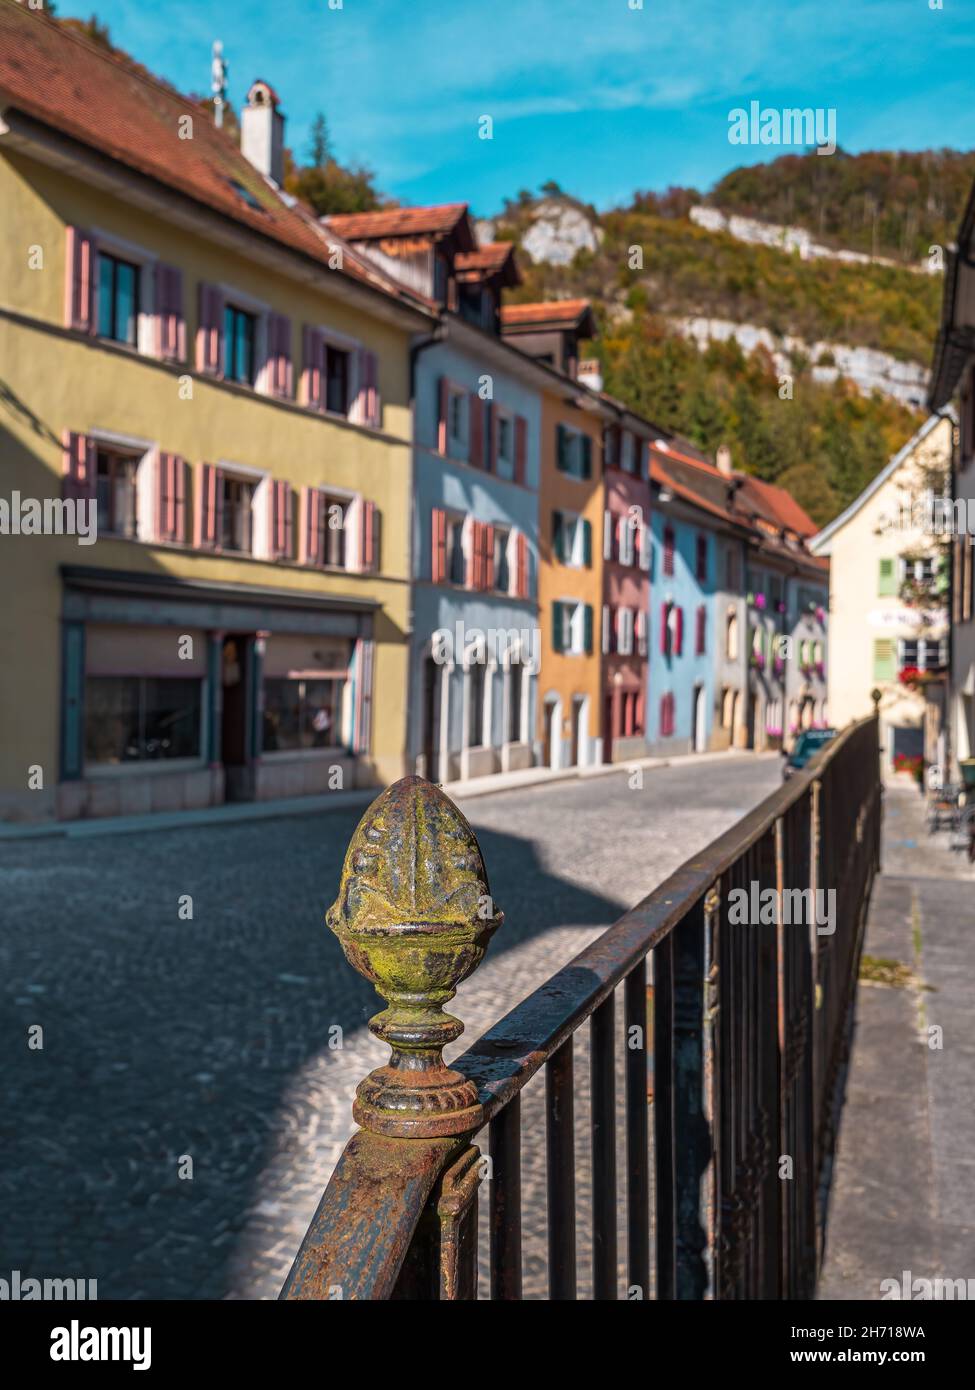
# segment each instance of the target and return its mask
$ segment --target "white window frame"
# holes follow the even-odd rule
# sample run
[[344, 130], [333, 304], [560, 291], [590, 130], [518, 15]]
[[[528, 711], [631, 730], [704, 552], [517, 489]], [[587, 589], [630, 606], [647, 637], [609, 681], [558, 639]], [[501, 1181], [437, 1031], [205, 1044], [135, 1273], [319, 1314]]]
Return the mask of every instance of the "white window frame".
[[602, 607], [602, 619], [601, 648], [603, 654], [609, 654], [611, 650], [612, 628], [611, 610], [609, 605], [605, 604]]
[[[138, 320], [135, 350], [141, 355], [156, 357], [155, 294], [155, 268], [159, 261], [158, 255], [137, 243], [132, 242], [102, 228], [94, 227], [92, 233], [96, 243], [96, 251], [123, 259], [137, 265], [140, 271], [140, 286]], [[97, 325], [98, 303], [93, 307]], [[115, 340], [99, 339], [104, 342]], [[123, 347], [128, 345], [116, 344]]]
[[[234, 285], [221, 283], [216, 286], [223, 298], [223, 307], [237, 308], [255, 317], [254, 370], [254, 382], [249, 388], [258, 394], [268, 396], [272, 394], [270, 384], [270, 367], [268, 355], [268, 322], [272, 307], [267, 302], [241, 291]], [[218, 325], [222, 347], [222, 360], [226, 366], [227, 344], [224, 339], [225, 319]], [[246, 384], [228, 379], [228, 384], [248, 390]]]
[[642, 523], [635, 523], [628, 510], [620, 515], [619, 524], [619, 564], [629, 567], [633, 567], [636, 550], [635, 543], [636, 527]]
[[620, 655], [632, 655], [634, 643], [634, 609], [627, 607], [619, 607], [618, 612], [618, 639], [617, 649]]
[[[334, 566], [323, 560], [321, 568], [329, 572], [359, 572], [361, 568], [361, 557], [359, 553], [360, 519], [363, 495], [353, 490], [327, 484], [316, 484], [315, 491], [318, 495], [339, 502], [345, 503], [345, 509], [342, 529], [346, 532], [344, 551], [344, 565]], [[296, 500], [292, 506], [298, 506]], [[323, 545], [323, 552], [328, 548]]]
[[[220, 551], [230, 556], [238, 555], [267, 560], [271, 559], [270, 540], [271, 474], [269, 470], [257, 468], [230, 460], [220, 459], [216, 463], [220, 485], [225, 475], [237, 480], [254, 484], [254, 491], [252, 503], [252, 551]], [[220, 549], [220, 537], [216, 542]]]
[[[158, 490], [156, 486], [156, 461], [160, 450], [157, 442], [102, 429], [88, 430], [88, 437], [95, 442], [96, 448], [100, 445], [139, 455], [136, 467], [136, 539], [145, 543], [152, 543], [156, 540], [157, 522]], [[110, 533], [112, 539], [134, 539]]]
[[[444, 508], [445, 514], [445, 571], [444, 582], [455, 587], [466, 587], [470, 570], [473, 518], [468, 514]], [[450, 536], [452, 526], [461, 528], [461, 548], [464, 560], [464, 576], [459, 582], [450, 577], [450, 559], [452, 551]]]

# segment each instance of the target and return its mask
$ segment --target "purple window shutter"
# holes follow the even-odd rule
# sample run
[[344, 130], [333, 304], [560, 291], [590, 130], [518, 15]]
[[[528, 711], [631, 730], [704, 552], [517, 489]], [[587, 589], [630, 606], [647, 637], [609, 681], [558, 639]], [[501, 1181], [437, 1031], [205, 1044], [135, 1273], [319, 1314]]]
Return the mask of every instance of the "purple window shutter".
[[87, 501], [95, 500], [96, 492], [97, 451], [94, 439], [82, 434], [66, 431], [63, 436], [63, 463], [64, 485], [64, 500]]
[[97, 279], [97, 245], [93, 236], [78, 228], [67, 227], [66, 248], [65, 326], [93, 335], [96, 331]]

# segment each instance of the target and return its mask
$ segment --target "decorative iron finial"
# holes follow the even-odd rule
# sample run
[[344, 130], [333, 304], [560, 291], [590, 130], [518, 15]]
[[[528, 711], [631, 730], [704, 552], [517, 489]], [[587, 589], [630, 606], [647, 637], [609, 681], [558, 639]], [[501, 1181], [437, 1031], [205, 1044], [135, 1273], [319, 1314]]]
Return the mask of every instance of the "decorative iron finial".
[[339, 896], [326, 915], [326, 924], [337, 936], [349, 963], [373, 985], [389, 1006], [370, 1020], [370, 1030], [392, 1047], [390, 1061], [367, 1076], [358, 1086], [352, 1114], [363, 1128], [389, 1136], [442, 1137], [478, 1129], [482, 1114], [475, 1085], [443, 1063], [442, 1048], [461, 1034], [465, 1025], [442, 1009], [460, 983], [481, 963], [489, 940], [504, 918], [492, 902], [483, 859], [474, 833], [463, 814], [437, 786], [417, 776], [397, 781], [373, 801], [354, 832], [345, 857]]

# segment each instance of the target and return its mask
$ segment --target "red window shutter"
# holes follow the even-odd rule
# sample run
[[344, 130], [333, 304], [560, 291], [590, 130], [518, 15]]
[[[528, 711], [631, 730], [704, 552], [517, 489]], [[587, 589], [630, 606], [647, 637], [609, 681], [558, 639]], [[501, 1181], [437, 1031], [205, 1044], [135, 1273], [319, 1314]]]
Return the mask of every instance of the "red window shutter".
[[360, 510], [360, 566], [363, 571], [374, 571], [378, 566], [378, 529], [379, 515], [374, 502], [363, 499]]
[[439, 381], [438, 430], [438, 440], [437, 447], [439, 452], [446, 456], [448, 452], [448, 420], [450, 391], [448, 378], [442, 376]]
[[483, 524], [473, 520], [470, 524], [470, 536], [469, 559], [467, 578], [467, 586], [474, 589], [483, 589]]
[[683, 635], [683, 609], [677, 606], [676, 612], [675, 652], [677, 656], [682, 654]]
[[440, 509], [432, 509], [432, 582], [437, 583], [444, 583], [446, 576], [446, 513]]
[[706, 606], [700, 605], [697, 610], [696, 654], [700, 655], [704, 654], [706, 647]]
[[486, 524], [483, 529], [484, 541], [484, 588], [491, 591], [495, 585], [494, 546], [494, 525]]
[[158, 357], [165, 361], [181, 362], [186, 359], [186, 329], [183, 305], [183, 279], [181, 269], [158, 262], [155, 268], [155, 304], [156, 352]]
[[515, 419], [515, 446], [514, 481], [519, 484], [524, 485], [526, 480], [527, 460], [527, 422], [525, 418], [518, 415]]
[[91, 334], [96, 332], [97, 246], [95, 240], [90, 234], [78, 228], [67, 227], [66, 250], [65, 323], [67, 327]]
[[292, 554], [292, 493], [289, 483], [277, 480], [272, 483], [271, 497], [269, 550], [272, 558], [290, 559]]
[[67, 431], [63, 434], [63, 500], [86, 501], [94, 500], [96, 494], [97, 449], [94, 440], [85, 435]]
[[291, 321], [287, 316], [271, 313], [268, 320], [268, 388], [271, 394], [283, 398], [291, 397], [293, 389], [293, 369], [291, 353]]
[[157, 483], [156, 538], [163, 541], [183, 542], [185, 538], [185, 482], [186, 468], [185, 461], [177, 455], [159, 452], [157, 459]]
[[528, 548], [527, 537], [519, 531], [516, 537], [516, 597], [529, 598], [529, 581]]
[[222, 321], [224, 306], [223, 296], [217, 288], [201, 282], [199, 288], [199, 322], [197, 336], [197, 369], [207, 375], [218, 376], [222, 373], [223, 326]]
[[299, 558], [302, 563], [308, 565], [321, 565], [323, 556], [323, 539], [321, 527], [321, 495], [318, 488], [305, 486], [302, 490], [302, 544]]
[[201, 464], [197, 471], [197, 488], [195, 502], [195, 543], [199, 548], [215, 548], [220, 534], [220, 471], [215, 465]]
[[469, 398], [470, 442], [469, 460], [472, 466], [479, 468], [484, 468], [484, 404], [479, 395], [474, 391]]

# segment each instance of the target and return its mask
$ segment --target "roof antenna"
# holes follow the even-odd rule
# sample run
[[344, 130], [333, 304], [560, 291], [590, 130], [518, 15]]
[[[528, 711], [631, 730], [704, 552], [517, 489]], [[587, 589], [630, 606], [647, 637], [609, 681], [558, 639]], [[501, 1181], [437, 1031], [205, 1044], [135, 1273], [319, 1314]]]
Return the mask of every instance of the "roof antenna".
[[227, 65], [223, 57], [223, 44], [218, 40], [213, 43], [212, 50], [211, 75], [211, 89], [213, 93], [214, 123], [217, 128], [222, 128], [227, 84]]

